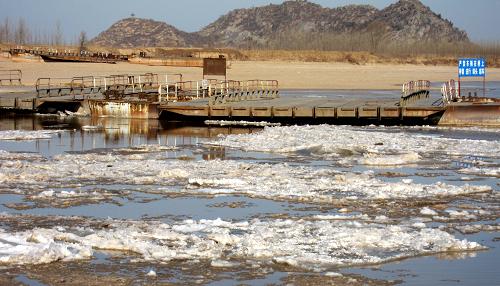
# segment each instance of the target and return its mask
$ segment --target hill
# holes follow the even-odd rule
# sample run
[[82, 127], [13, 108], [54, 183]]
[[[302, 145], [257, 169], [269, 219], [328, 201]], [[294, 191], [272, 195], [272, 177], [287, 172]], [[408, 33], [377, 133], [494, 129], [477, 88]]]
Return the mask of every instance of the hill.
[[91, 41], [91, 44], [100, 46], [124, 48], [145, 47], [154, 47], [158, 46], [165, 47], [185, 47], [200, 43], [199, 36], [195, 33], [189, 33], [181, 31], [174, 27], [166, 23], [149, 19], [145, 19], [130, 17], [121, 20], [115, 23], [105, 31], [101, 33]]
[[444, 19], [417, 0], [401, 0], [381, 10], [369, 5], [352, 5], [336, 8], [328, 8], [303, 0], [296, 0], [254, 8], [233, 10], [207, 26], [198, 32], [192, 33], [183, 32], [168, 24], [156, 21], [136, 18], [126, 18], [116, 23], [93, 39], [92, 43], [97, 45], [119, 47], [158, 46], [183, 47], [202, 47], [207, 46], [230, 47], [266, 47], [277, 45], [281, 48], [295, 48], [300, 40], [306, 43], [337, 36], [363, 37], [372, 44], [386, 42], [397, 43], [430, 42], [469, 42], [467, 34], [453, 26], [449, 20]]

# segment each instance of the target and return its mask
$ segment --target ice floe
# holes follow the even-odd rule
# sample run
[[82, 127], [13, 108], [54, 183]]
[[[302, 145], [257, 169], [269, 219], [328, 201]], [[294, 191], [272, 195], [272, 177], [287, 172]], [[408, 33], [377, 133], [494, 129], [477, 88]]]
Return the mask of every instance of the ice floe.
[[452, 227], [457, 230], [463, 234], [471, 234], [480, 232], [484, 231], [491, 232], [499, 232], [500, 230], [500, 224], [491, 224], [493, 225], [487, 224], [476, 224], [472, 225], [459, 225]]
[[51, 231], [46, 232], [44, 229], [36, 229], [28, 231], [13, 233], [6, 232], [0, 228], [0, 264], [37, 264], [50, 263], [56, 261], [66, 261], [86, 259], [91, 257], [93, 252], [90, 246], [64, 241], [58, 241], [57, 232]]
[[435, 211], [427, 207], [425, 207], [420, 210], [420, 214], [427, 216], [435, 216], [439, 214]]
[[468, 127], [448, 126], [436, 126], [425, 125], [421, 126], [416, 126], [394, 127], [387, 127], [390, 128], [400, 128], [414, 130], [431, 130], [450, 131], [455, 132], [459, 131], [472, 132], [479, 132], [496, 133], [500, 133], [500, 128], [490, 127], [484, 127], [472, 126]]
[[219, 145], [241, 149], [247, 151], [255, 151], [298, 154], [302, 155], [307, 154], [329, 159], [355, 157], [355, 161], [362, 164], [393, 165], [413, 163], [422, 158], [434, 158], [435, 154], [441, 154], [447, 157], [451, 155], [476, 155], [497, 156], [500, 149], [500, 141], [477, 140], [471, 139], [455, 139], [433, 134], [417, 134], [398, 129], [396, 133], [392, 128], [378, 127], [363, 128], [347, 126], [318, 125], [320, 126], [301, 126], [267, 127], [261, 132], [249, 134], [236, 134], [224, 136], [207, 144]]
[[391, 225], [352, 221], [312, 220], [293, 220], [289, 219], [263, 220], [256, 219], [248, 221], [233, 222], [217, 219], [213, 220], [187, 220], [172, 224], [158, 222], [110, 221], [106, 229], [72, 228], [34, 229], [30, 231], [11, 233], [0, 231], [0, 262], [6, 264], [29, 264], [46, 263], [59, 260], [69, 260], [89, 258], [92, 254], [92, 250], [113, 250], [133, 252], [139, 255], [139, 260], [165, 262], [181, 259], [193, 260], [208, 259], [214, 267], [233, 267], [239, 265], [233, 261], [254, 260], [270, 264], [275, 263], [286, 264], [298, 267], [316, 269], [323, 267], [357, 265], [381, 263], [396, 259], [428, 254], [453, 251], [463, 251], [483, 249], [478, 243], [460, 240], [441, 230], [407, 225]]
[[[113, 184], [151, 186], [148, 188], [158, 192], [181, 194], [244, 194], [249, 196], [272, 199], [317, 202], [329, 202], [339, 199], [353, 200], [366, 199], [391, 199], [437, 197], [487, 192], [492, 190], [491, 186], [454, 185], [438, 182], [431, 184], [414, 183], [411, 179], [404, 179], [400, 181], [386, 182], [376, 178], [374, 172], [369, 171], [362, 173], [343, 172], [327, 167], [313, 167], [280, 163], [257, 163], [228, 160], [194, 161], [166, 160], [163, 152], [123, 154], [68, 154], [58, 155], [51, 159], [44, 158], [25, 160], [3, 160], [11, 157], [9, 152], [0, 152], [0, 161], [2, 167], [0, 171], [0, 189], [8, 190], [14, 188], [25, 190], [28, 194], [42, 197], [85, 196], [85, 191], [80, 191], [81, 185], [89, 189], [88, 196], [93, 196], [92, 185], [104, 192], [108, 188], [114, 189]], [[50, 192], [61, 187], [66, 192]]]
[[74, 112], [66, 110], [64, 112], [60, 111], [57, 112], [57, 115], [60, 117], [87, 117], [91, 115], [85, 111], [83, 107], [82, 109], [81, 106], [77, 112]]
[[405, 165], [417, 162], [421, 160], [421, 156], [415, 152], [407, 152], [409, 153], [398, 154], [396, 155], [386, 154], [364, 153], [362, 158], [356, 161], [360, 164], [368, 165], [391, 166], [397, 165], [397, 166], [401, 165]]
[[500, 177], [500, 167], [469, 167], [471, 168], [466, 168], [458, 170], [458, 173], [466, 174], [470, 175], [487, 176], [496, 177]]
[[56, 190], [50, 189], [41, 192], [35, 195], [31, 196], [32, 199], [36, 199], [49, 200], [55, 198], [64, 200], [65, 199], [71, 199], [86, 198], [90, 197], [94, 200], [103, 200], [112, 195], [105, 192], [100, 192], [95, 190], [91, 191], [78, 189], [69, 191], [65, 190]]
[[105, 129], [104, 126], [100, 125], [85, 125], [81, 127], [82, 130], [87, 131], [101, 131]]
[[5, 131], [0, 131], [0, 140], [28, 140], [45, 139], [49, 139], [58, 134], [66, 131], [60, 130], [38, 130], [34, 131], [16, 130], [9, 130]]
[[207, 125], [228, 126], [255, 126], [259, 127], [268, 126], [281, 126], [281, 124], [279, 123], [274, 123], [263, 121], [254, 122], [252, 121], [236, 121], [216, 120], [207, 120], [203, 122]]
[[447, 213], [448, 213], [449, 217], [453, 219], [474, 219], [478, 218], [473, 214], [465, 210], [458, 210], [448, 209], [444, 211]]
[[451, 209], [445, 209], [441, 215], [433, 215], [431, 220], [443, 222], [452, 221], [475, 221], [482, 218], [491, 216], [493, 213], [490, 211], [482, 209], [471, 209], [467, 210], [463, 209]]
[[336, 272], [326, 272], [324, 275], [328, 277], [342, 277], [344, 276], [340, 273]]

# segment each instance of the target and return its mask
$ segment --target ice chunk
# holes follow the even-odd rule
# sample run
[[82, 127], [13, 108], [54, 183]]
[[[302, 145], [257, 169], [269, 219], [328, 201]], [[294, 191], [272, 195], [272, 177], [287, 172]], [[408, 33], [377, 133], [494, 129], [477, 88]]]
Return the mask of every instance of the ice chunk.
[[211, 266], [213, 267], [228, 268], [238, 266], [239, 264], [227, 261], [221, 260], [214, 260], [212, 261], [211, 262]]
[[87, 131], [99, 131], [104, 130], [104, 127], [101, 125], [95, 125], [97, 126], [91, 125], [85, 125], [81, 127], [82, 130]]
[[494, 232], [499, 232], [500, 230], [500, 224], [489, 225], [487, 224], [477, 224], [473, 225], [464, 225], [454, 226], [454, 228], [464, 234], [470, 234], [479, 232], [483, 231]]
[[43, 191], [37, 195], [35, 196], [38, 198], [53, 197], [55, 193], [55, 191], [53, 190], [45, 190], [47, 191]]
[[496, 177], [500, 177], [500, 167], [494, 168], [496, 167], [489, 167], [491, 168], [485, 167], [469, 167], [471, 168], [467, 168], [458, 170], [459, 174], [460, 173], [472, 175], [485, 176]]
[[426, 227], [425, 223], [419, 222], [412, 224], [413, 227], [423, 229]]
[[455, 210], [449, 209], [444, 211], [447, 212], [449, 214], [450, 218], [457, 219], [476, 219], [476, 215], [472, 214], [465, 210], [459, 211], [461, 210]]
[[54, 231], [41, 229], [36, 229], [29, 231], [14, 233], [8, 233], [0, 228], [0, 264], [13, 264], [17, 265], [26, 264], [39, 264], [48, 263], [61, 260], [66, 261], [86, 259], [91, 257], [93, 252], [90, 246], [75, 243], [55, 241], [58, 231]]
[[378, 215], [380, 216], [376, 216], [374, 219], [374, 221], [381, 222], [386, 222], [390, 219], [387, 216], [383, 215]]
[[341, 273], [335, 272], [327, 272], [323, 275], [330, 277], [342, 277], [343, 275]]
[[207, 120], [203, 122], [207, 125], [229, 126], [281, 126], [281, 124], [279, 123], [273, 123], [262, 121], [258, 122], [246, 121], [235, 121], [215, 120]]
[[411, 179], [403, 179], [402, 182], [406, 184], [410, 184], [414, 181]]
[[16, 130], [9, 130], [5, 131], [0, 131], [0, 140], [26, 140], [45, 139], [49, 139], [53, 137], [55, 135], [62, 132], [66, 132], [63, 130], [38, 130], [34, 131]]
[[393, 154], [383, 155], [371, 153], [364, 153], [363, 158], [358, 160], [358, 163], [366, 165], [376, 165], [387, 166], [396, 165], [394, 166], [405, 165], [415, 163], [421, 160], [421, 158], [419, 154], [415, 152], [409, 152], [407, 153], [392, 155]]
[[435, 216], [439, 214], [435, 211], [427, 207], [425, 207], [420, 210], [420, 214], [428, 216]]

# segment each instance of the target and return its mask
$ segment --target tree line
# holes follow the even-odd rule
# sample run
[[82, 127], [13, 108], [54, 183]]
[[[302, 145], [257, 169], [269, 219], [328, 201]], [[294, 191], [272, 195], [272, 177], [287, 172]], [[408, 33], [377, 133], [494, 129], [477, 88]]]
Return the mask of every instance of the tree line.
[[12, 20], [6, 16], [0, 23], [0, 43], [6, 44], [27, 45], [50, 45], [54, 46], [75, 45], [81, 46], [82, 40], [87, 42], [87, 37], [85, 31], [83, 31], [76, 35], [72, 41], [67, 41], [64, 36], [62, 26], [59, 20], [56, 21], [53, 29], [49, 32], [38, 29], [33, 29], [29, 27], [25, 19], [21, 17], [16, 20]]
[[396, 41], [386, 38], [381, 28], [369, 31], [353, 33], [335, 34], [294, 31], [276, 33], [269, 41], [261, 42], [250, 40], [241, 44], [239, 48], [250, 50], [271, 50], [310, 51], [330, 51], [353, 52], [369, 52], [373, 54], [385, 56], [412, 57], [425, 55], [444, 56], [482, 56], [491, 57], [497, 59], [500, 55], [500, 42], [487, 42], [477, 43], [465, 41], [463, 42], [453, 42], [429, 40], [411, 41]]

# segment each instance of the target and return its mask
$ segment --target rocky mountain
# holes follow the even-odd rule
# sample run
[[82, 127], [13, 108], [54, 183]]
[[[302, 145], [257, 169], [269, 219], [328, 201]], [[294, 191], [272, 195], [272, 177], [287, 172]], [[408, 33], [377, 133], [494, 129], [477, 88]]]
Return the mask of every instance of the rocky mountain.
[[175, 47], [198, 46], [240, 47], [248, 43], [255, 45], [264, 45], [277, 39], [287, 39], [282, 35], [313, 35], [319, 38], [324, 36], [341, 35], [375, 35], [380, 39], [386, 41], [410, 43], [416, 41], [438, 41], [455, 42], [468, 41], [467, 34], [453, 26], [451, 22], [443, 18], [424, 5], [418, 0], [401, 0], [381, 10], [369, 5], [352, 5], [336, 8], [326, 8], [314, 3], [303, 0], [286, 1], [278, 5], [273, 4], [265, 6], [246, 9], [238, 9], [232, 11], [195, 33], [187, 33], [165, 23], [135, 18], [127, 18], [116, 23], [92, 40], [94, 44], [107, 46], [122, 47], [153, 46], [168, 46]]
[[367, 23], [371, 21], [378, 10], [372, 6], [364, 5], [352, 5], [334, 9], [324, 8], [316, 4], [304, 1], [287, 1], [279, 5], [271, 5], [248, 9], [241, 9], [235, 10], [221, 17], [216, 21], [202, 29], [199, 34], [213, 41], [232, 46], [251, 41], [256, 43], [263, 44], [278, 35], [290, 32], [299, 33], [345, 33], [362, 29]]
[[189, 33], [181, 31], [174, 27], [166, 23], [152, 20], [130, 17], [121, 20], [115, 23], [108, 29], [92, 39], [91, 43], [96, 45], [123, 48], [146, 47], [184, 47], [198, 44], [202, 42], [196, 33]]
[[418, 0], [400, 0], [400, 1], [387, 7], [376, 14], [373, 22], [382, 23], [386, 26], [389, 38], [393, 40], [420, 40], [458, 42], [469, 41], [467, 34], [455, 27], [451, 21], [444, 19], [439, 15], [433, 12], [429, 7], [425, 6]]

